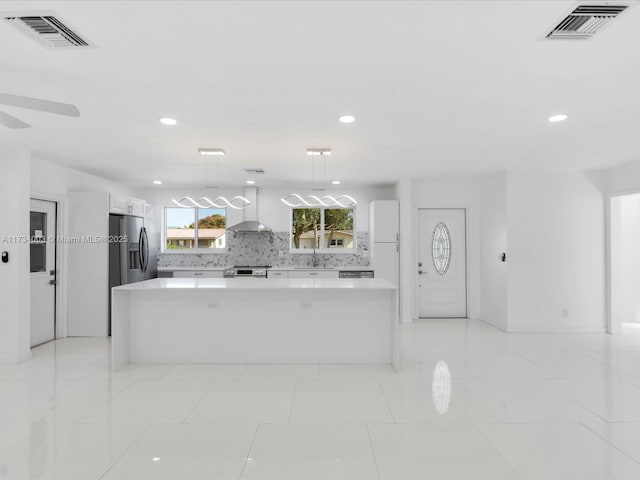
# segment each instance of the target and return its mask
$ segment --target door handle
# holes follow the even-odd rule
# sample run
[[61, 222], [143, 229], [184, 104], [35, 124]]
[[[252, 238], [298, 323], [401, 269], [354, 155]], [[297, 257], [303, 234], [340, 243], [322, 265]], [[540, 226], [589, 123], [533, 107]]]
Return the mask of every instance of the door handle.
[[49, 285], [56, 285], [57, 283], [58, 282], [54, 279], [49, 281]]
[[149, 264], [149, 252], [150, 254], [149, 246], [148, 235], [145, 227], [144, 229], [145, 249], [145, 262], [144, 271], [146, 272], [148, 268]]
[[145, 271], [145, 266], [144, 268], [145, 263], [144, 252], [144, 229], [143, 227], [140, 231], [139, 235], [138, 244], [138, 256], [140, 267], [140, 271], [143, 272]]

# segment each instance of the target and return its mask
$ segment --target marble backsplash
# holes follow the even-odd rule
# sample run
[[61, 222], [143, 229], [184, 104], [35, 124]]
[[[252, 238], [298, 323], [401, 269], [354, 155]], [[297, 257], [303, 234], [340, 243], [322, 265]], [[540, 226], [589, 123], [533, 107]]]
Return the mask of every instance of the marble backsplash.
[[[272, 234], [264, 233], [257, 234], [247, 233], [227, 234], [227, 251], [223, 253], [198, 253], [194, 254], [160, 253], [158, 261], [158, 267], [223, 267], [237, 265], [268, 265], [274, 267], [297, 267], [312, 266], [312, 254], [290, 254], [290, 232], [273, 232]], [[369, 237], [368, 232], [356, 232], [356, 254], [317, 254], [321, 266], [369, 266]]]

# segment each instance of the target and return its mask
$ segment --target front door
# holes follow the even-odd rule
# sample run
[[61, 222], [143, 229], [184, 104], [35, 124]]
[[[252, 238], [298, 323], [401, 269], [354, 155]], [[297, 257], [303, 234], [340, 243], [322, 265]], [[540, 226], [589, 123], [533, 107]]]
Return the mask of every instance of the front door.
[[30, 211], [30, 285], [31, 291], [31, 347], [55, 339], [55, 296], [56, 289], [55, 285], [56, 275], [55, 267], [56, 263], [56, 203], [32, 199]]
[[463, 318], [467, 316], [466, 270], [466, 209], [418, 209], [418, 247], [417, 276], [417, 310], [419, 318]]

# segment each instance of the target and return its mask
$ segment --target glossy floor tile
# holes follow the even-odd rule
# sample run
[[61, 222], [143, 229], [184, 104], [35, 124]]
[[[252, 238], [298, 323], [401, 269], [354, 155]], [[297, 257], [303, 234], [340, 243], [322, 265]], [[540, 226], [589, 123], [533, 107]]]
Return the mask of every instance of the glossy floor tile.
[[572, 400], [590, 410], [608, 422], [633, 422], [640, 421], [640, 387], [618, 379], [576, 379], [572, 380], [556, 380], [552, 382], [555, 387], [566, 396]]
[[165, 381], [153, 380], [141, 380], [136, 382], [115, 397], [108, 403], [96, 409], [84, 418], [86, 422], [109, 423], [179, 423], [185, 420], [188, 415], [211, 388], [211, 384], [204, 382], [169, 380]]
[[376, 465], [366, 425], [337, 425], [333, 424], [311, 425], [261, 425], [252, 446], [241, 479], [246, 480], [288, 479], [315, 480], [336, 479], [373, 480], [378, 478]]
[[518, 478], [509, 465], [505, 462], [487, 439], [472, 424], [460, 425], [369, 425], [371, 439], [380, 476], [384, 480], [459, 479], [479, 480], [486, 479], [513, 479]]
[[318, 378], [319, 365], [248, 365], [242, 376], [242, 380], [260, 380], [271, 379], [300, 380], [314, 380]]
[[220, 365], [198, 364], [187, 364], [185, 365], [176, 365], [160, 377], [165, 380], [195, 380], [200, 381], [229, 380], [238, 380], [244, 374], [247, 367], [246, 365]]
[[298, 382], [292, 407], [290, 423], [377, 423], [394, 422], [378, 381], [373, 380], [320, 380], [318, 381], [304, 381]]
[[400, 369], [397, 373], [388, 365], [130, 365], [114, 373], [110, 369], [110, 340], [70, 338], [35, 347], [30, 361], [17, 365], [0, 365], [0, 479], [94, 480], [177, 479], [240, 480], [356, 479], [365, 480], [499, 480], [584, 480], [640, 479], [640, 326], [625, 326], [623, 335], [585, 334], [508, 334], [481, 322], [456, 319], [418, 322], [401, 327]]
[[599, 422], [597, 423], [590, 423], [586, 424], [587, 427], [619, 450], [635, 460], [640, 461], [640, 422], [611, 423]]
[[279, 380], [248, 380], [217, 382], [210, 390], [198, 403], [191, 412], [186, 421], [190, 423], [244, 423], [288, 423], [296, 384], [293, 380]]
[[249, 450], [257, 429], [257, 425], [205, 425], [183, 424], [153, 425], [109, 470], [102, 478], [111, 480], [172, 478], [197, 479], [213, 478], [238, 479], [246, 460]]
[[503, 423], [543, 423], [552, 422], [573, 423], [602, 421], [602, 419], [584, 407], [566, 397], [554, 387], [552, 381], [536, 379], [532, 380], [523, 380], [468, 380], [464, 382], [472, 393]]
[[472, 393], [465, 386], [461, 381], [452, 380], [447, 376], [435, 372], [433, 378], [414, 376], [399, 375], [395, 378], [380, 381], [385, 398], [396, 423], [472, 423], [499, 422], [498, 418]]
[[3, 469], [2, 478], [12, 479], [27, 478], [64, 478], [73, 479], [98, 478], [108, 470], [111, 466], [149, 427], [148, 425], [134, 424], [93, 424], [72, 423], [68, 424], [50, 424], [34, 426], [28, 436], [10, 448], [0, 454], [0, 465]]
[[477, 426], [500, 454], [513, 468], [522, 479], [533, 480], [634, 479], [640, 477], [640, 465], [616, 449], [582, 424], [486, 424]]

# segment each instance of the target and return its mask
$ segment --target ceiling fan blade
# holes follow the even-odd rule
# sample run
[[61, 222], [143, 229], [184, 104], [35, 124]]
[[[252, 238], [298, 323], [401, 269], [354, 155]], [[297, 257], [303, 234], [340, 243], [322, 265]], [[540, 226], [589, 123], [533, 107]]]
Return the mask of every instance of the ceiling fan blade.
[[10, 115], [0, 111], [0, 124], [11, 129], [16, 129], [29, 128], [30, 125]]
[[14, 95], [10, 94], [0, 93], [0, 104], [50, 113], [75, 117], [79, 117], [80, 113], [78, 109], [75, 105], [51, 101], [37, 98]]

